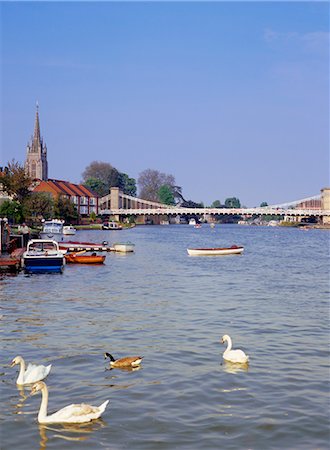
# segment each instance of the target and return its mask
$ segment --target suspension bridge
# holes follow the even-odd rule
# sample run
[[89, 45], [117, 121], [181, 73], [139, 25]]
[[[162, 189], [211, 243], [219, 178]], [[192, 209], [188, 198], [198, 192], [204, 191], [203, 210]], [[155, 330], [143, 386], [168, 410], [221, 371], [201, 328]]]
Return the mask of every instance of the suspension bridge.
[[125, 194], [117, 188], [111, 188], [110, 193], [101, 199], [100, 206], [100, 213], [104, 215], [123, 217], [132, 215], [149, 217], [156, 216], [201, 216], [230, 216], [237, 215], [245, 217], [270, 215], [281, 217], [289, 217], [304, 218], [308, 217], [323, 218], [330, 218], [330, 188], [322, 189], [321, 194], [298, 200], [275, 205], [249, 208], [188, 208], [180, 206], [171, 206], [134, 197]]

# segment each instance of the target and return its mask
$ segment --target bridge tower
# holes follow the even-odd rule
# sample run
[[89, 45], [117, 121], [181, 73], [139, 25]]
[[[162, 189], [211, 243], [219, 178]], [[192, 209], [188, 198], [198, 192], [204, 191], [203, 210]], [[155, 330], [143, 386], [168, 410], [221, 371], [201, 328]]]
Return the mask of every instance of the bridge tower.
[[[321, 189], [321, 206], [323, 210], [330, 210], [330, 188], [325, 188]], [[323, 224], [330, 224], [330, 217], [326, 216], [324, 216], [323, 219]]]

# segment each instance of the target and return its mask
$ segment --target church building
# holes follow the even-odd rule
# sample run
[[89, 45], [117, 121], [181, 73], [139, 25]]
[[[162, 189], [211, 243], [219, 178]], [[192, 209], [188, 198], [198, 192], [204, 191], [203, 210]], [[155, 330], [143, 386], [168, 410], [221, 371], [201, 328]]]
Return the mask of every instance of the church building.
[[25, 165], [25, 169], [29, 176], [33, 179], [38, 179], [46, 181], [48, 180], [48, 171], [47, 152], [47, 148], [43, 141], [41, 137], [40, 130], [38, 106], [37, 104], [35, 121], [34, 134], [27, 146], [27, 156]]

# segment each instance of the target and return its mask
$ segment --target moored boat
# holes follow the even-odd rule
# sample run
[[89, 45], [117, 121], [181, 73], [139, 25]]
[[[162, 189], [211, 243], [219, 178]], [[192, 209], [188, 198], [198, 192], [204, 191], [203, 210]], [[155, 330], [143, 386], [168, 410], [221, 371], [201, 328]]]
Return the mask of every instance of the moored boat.
[[187, 251], [190, 256], [210, 256], [225, 255], [240, 254], [244, 251], [244, 247], [242, 246], [238, 246], [234, 245], [230, 247], [220, 248], [188, 248]]
[[103, 264], [106, 257], [105, 255], [98, 255], [94, 253], [90, 255], [86, 254], [84, 253], [86, 252], [82, 252], [78, 253], [68, 253], [64, 255], [67, 263], [89, 264]]
[[115, 252], [134, 252], [135, 246], [135, 244], [128, 242], [124, 243], [115, 243], [113, 244], [113, 248]]
[[64, 238], [63, 231], [64, 221], [59, 219], [51, 219], [53, 220], [48, 220], [43, 222], [43, 228], [39, 235], [41, 240], [42, 239], [48, 239], [55, 240], [58, 242], [62, 241]]
[[114, 221], [109, 221], [111, 222], [104, 222], [102, 225], [102, 229], [105, 230], [120, 230], [122, 229], [122, 225]]
[[75, 235], [76, 233], [76, 229], [71, 225], [67, 225], [69, 226], [64, 226], [63, 229], [63, 234], [66, 235]]
[[33, 239], [28, 242], [27, 250], [22, 254], [22, 266], [27, 273], [62, 273], [65, 265], [65, 258], [63, 254], [59, 249], [58, 242], [50, 239]]

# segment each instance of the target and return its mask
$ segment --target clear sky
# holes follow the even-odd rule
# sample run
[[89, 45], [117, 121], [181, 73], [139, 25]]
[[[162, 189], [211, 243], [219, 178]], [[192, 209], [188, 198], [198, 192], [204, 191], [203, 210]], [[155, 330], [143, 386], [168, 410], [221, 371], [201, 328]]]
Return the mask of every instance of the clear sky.
[[86, 166], [94, 160], [107, 162], [136, 179], [143, 170], [150, 168], [173, 175], [185, 198], [209, 205], [217, 199], [223, 202], [228, 197], [237, 196], [245, 206], [258, 206], [263, 200], [272, 205], [319, 194], [321, 188], [329, 185], [329, 3], [312, 1], [308, 2], [6, 2], [1, 3], [1, 166], [12, 159], [24, 163], [27, 143], [33, 133], [36, 100], [39, 104], [41, 133], [48, 148], [49, 177], [79, 182]]

